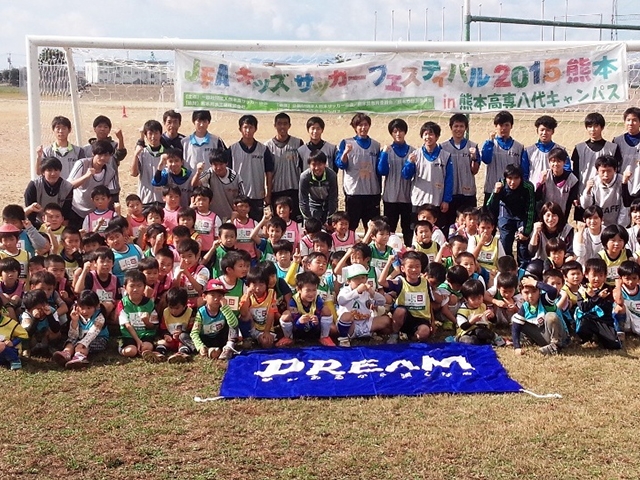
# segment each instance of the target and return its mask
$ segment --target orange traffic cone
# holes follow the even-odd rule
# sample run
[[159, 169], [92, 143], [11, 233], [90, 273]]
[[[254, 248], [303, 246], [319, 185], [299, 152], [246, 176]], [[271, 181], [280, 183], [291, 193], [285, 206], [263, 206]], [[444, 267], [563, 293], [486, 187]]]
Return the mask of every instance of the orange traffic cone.
[[122, 108], [122, 118], [126, 118], [128, 117], [127, 115], [126, 108], [124, 105]]

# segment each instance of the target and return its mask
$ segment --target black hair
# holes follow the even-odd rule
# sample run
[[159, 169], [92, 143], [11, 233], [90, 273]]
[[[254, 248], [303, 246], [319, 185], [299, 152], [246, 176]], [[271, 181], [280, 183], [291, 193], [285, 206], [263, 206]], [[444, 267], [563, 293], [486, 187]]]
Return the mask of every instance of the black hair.
[[95, 197], [100, 196], [106, 196], [107, 198], [111, 198], [111, 193], [109, 189], [109, 188], [104, 185], [96, 185], [91, 192], [91, 200], [95, 199]]
[[443, 283], [446, 279], [446, 269], [444, 265], [440, 263], [436, 262], [430, 262], [427, 266], [427, 270], [426, 272], [428, 276], [435, 278], [437, 283], [439, 284]]
[[422, 138], [425, 132], [430, 132], [434, 134], [437, 138], [439, 138], [441, 134], [441, 128], [437, 123], [430, 121], [428, 121], [423, 124], [420, 129], [420, 137]]
[[181, 196], [181, 192], [179, 187], [175, 185], [167, 185], [162, 188], [162, 197], [168, 196], [171, 193], [176, 195]]
[[353, 253], [359, 253], [362, 255], [363, 259], [371, 258], [372, 252], [370, 246], [361, 242], [360, 242], [353, 245], [352, 250]]
[[269, 275], [265, 271], [264, 265], [256, 265], [258, 266], [251, 267], [245, 279], [245, 284], [249, 285], [257, 283], [263, 283], [268, 285], [269, 281]]
[[602, 246], [606, 249], [607, 243], [618, 234], [624, 242], [626, 246], [629, 240], [629, 236], [627, 230], [623, 227], [619, 225], [613, 224], [608, 226], [603, 229], [600, 237]]
[[390, 233], [391, 229], [391, 228], [388, 222], [384, 219], [380, 218], [381, 219], [374, 220], [373, 223], [372, 233], [375, 235], [380, 232], [385, 233]]
[[187, 306], [188, 298], [188, 292], [186, 288], [180, 287], [172, 287], [167, 291], [166, 298], [168, 307]]
[[332, 235], [324, 231], [319, 231], [321, 232], [316, 233], [312, 241], [313, 244], [320, 243], [324, 243], [329, 247], [327, 248], [331, 249], [333, 245], [333, 239]]
[[96, 256], [96, 261], [97, 259], [104, 260], [110, 260], [115, 263], [115, 257], [113, 252], [114, 251], [109, 248], [105, 246], [101, 246], [94, 251], [94, 253]]
[[274, 124], [279, 120], [287, 120], [289, 124], [291, 124], [291, 120], [290, 116], [286, 113], [285, 112], [281, 112], [277, 114], [276, 115], [274, 119]]
[[280, 205], [288, 206], [290, 210], [293, 210], [293, 201], [291, 197], [287, 196], [280, 196], [275, 199], [273, 203], [274, 203], [274, 206], [282, 206]]
[[206, 110], [194, 110], [192, 113], [192, 122], [195, 122], [194, 123], [198, 120], [204, 120], [210, 122], [211, 122], [212, 118], [210, 111]]
[[314, 217], [311, 217], [304, 220], [304, 228], [306, 233], [311, 235], [320, 232], [322, 229], [322, 222]]
[[553, 237], [548, 240], [545, 246], [545, 251], [548, 256], [552, 252], [562, 252], [566, 253], [568, 247], [566, 242], [562, 238], [558, 237]]
[[564, 281], [564, 276], [561, 270], [553, 268], [546, 270], [543, 275], [543, 282], [545, 283], [549, 283], [548, 280], [550, 278], [559, 278]]
[[72, 128], [71, 122], [67, 117], [63, 116], [55, 116], [52, 121], [51, 126], [52, 130], [54, 130], [56, 126], [61, 125], [67, 127], [70, 131]]
[[[143, 211], [145, 218], [150, 214], [156, 214], [160, 216], [161, 220], [165, 221], [164, 220], [164, 209], [158, 204], [154, 204], [149, 206]], [[163, 193], [164, 195], [164, 190]]]
[[354, 115], [351, 120], [350, 125], [351, 127], [355, 129], [358, 125], [364, 122], [366, 122], [370, 125], [372, 124], [371, 117], [368, 115], [364, 113], [359, 112]]
[[446, 279], [450, 284], [456, 284], [461, 285], [469, 279], [469, 274], [467, 270], [463, 267], [459, 265], [454, 265], [447, 270]]
[[341, 221], [345, 221], [349, 222], [349, 217], [346, 211], [336, 211], [330, 218], [330, 222], [332, 225]]
[[[43, 267], [45, 266], [45, 257], [41, 255], [35, 255], [29, 259], [28, 262], [28, 266], [37, 265]], [[8, 258], [10, 259], [15, 261], [16, 260], [12, 258]], [[0, 273], [2, 272], [2, 268], [0, 268]], [[20, 272], [20, 269], [16, 270]], [[13, 271], [17, 271], [15, 270], [10, 270]], [[20, 265], [18, 262], [18, 266]]]
[[388, 130], [390, 134], [392, 134], [394, 129], [400, 130], [406, 134], [408, 131], [408, 126], [405, 120], [398, 118], [391, 120], [388, 125]]
[[163, 129], [162, 124], [156, 120], [149, 120], [144, 123], [143, 128], [143, 132], [145, 135], [149, 132], [158, 132], [162, 133]]
[[287, 226], [285, 222], [282, 218], [279, 217], [274, 215], [274, 216], [267, 221], [266, 225], [267, 229], [270, 227], [275, 228], [279, 228], [284, 233], [286, 230]]
[[510, 288], [517, 289], [519, 282], [517, 273], [504, 273], [499, 275], [496, 280], [498, 288]]
[[21, 272], [21, 265], [15, 258], [11, 257], [7, 257], [0, 260], [0, 273], [5, 272]]
[[164, 112], [163, 115], [162, 119], [164, 124], [168, 118], [172, 118], [177, 119], [181, 124], [182, 120], [182, 115], [178, 112], [174, 111], [176, 110], [171, 109]]
[[178, 245], [177, 250], [179, 254], [189, 253], [190, 252], [197, 256], [200, 252], [200, 246], [197, 241], [189, 238], [181, 241]]
[[430, 222], [426, 220], [418, 220], [415, 222], [414, 233], [417, 234], [418, 228], [421, 227], [427, 227], [432, 233], [433, 231], [433, 224]]
[[540, 125], [541, 125], [551, 130], [555, 130], [557, 127], [557, 122], [555, 118], [548, 115], [543, 115], [536, 120], [534, 125], [536, 129], [538, 129]]
[[159, 234], [163, 234], [165, 235], [167, 234], [167, 230], [165, 226], [161, 224], [153, 224], [149, 225], [145, 233], [145, 238], [148, 242], [151, 238], [156, 238]]
[[183, 207], [178, 210], [177, 217], [178, 221], [184, 218], [193, 220], [194, 224], [195, 223], [197, 218], [196, 213], [196, 212], [193, 208], [187, 207]]
[[308, 265], [309, 264], [315, 259], [317, 258], [324, 259], [326, 263], [327, 262], [328, 262], [327, 256], [323, 253], [322, 252], [312, 251], [304, 258], [304, 263]]
[[613, 155], [602, 155], [597, 158], [595, 165], [596, 171], [601, 167], [610, 167], [615, 170], [618, 166], [618, 162]]
[[112, 155], [115, 153], [115, 149], [111, 142], [107, 140], [97, 140], [92, 144], [91, 149], [93, 155], [106, 155], [104, 154]]
[[518, 165], [512, 164], [508, 164], [505, 168], [503, 175], [505, 179], [508, 178], [518, 178], [523, 179], [523, 173], [522, 168]]
[[468, 246], [468, 238], [467, 238], [462, 235], [453, 235], [448, 239], [448, 243], [451, 244], [458, 242], [456, 243], [467, 244]]
[[240, 117], [238, 122], [239, 128], [243, 128], [241, 127], [246, 124], [255, 127], [257, 130], [258, 126], [258, 119], [253, 115], [249, 114], [245, 114]]
[[607, 274], [607, 265], [604, 259], [598, 257], [587, 259], [584, 270], [585, 275], [589, 273], [589, 272], [601, 274]]
[[136, 194], [128, 194], [125, 198], [125, 204], [127, 204], [131, 202], [137, 202], [142, 203], [142, 201], [140, 197]]
[[465, 126], [465, 128], [468, 128], [469, 124], [468, 118], [465, 114], [457, 113], [451, 116], [449, 120], [449, 128], [453, 127], [454, 123], [463, 123]]
[[26, 216], [23, 207], [19, 205], [13, 204], [9, 204], [4, 207], [2, 211], [2, 217], [3, 221], [20, 221], [22, 222], [26, 220]]
[[575, 270], [579, 270], [582, 274], [583, 270], [582, 264], [575, 260], [571, 260], [571, 261], [566, 262], [562, 265], [560, 269], [564, 276], [566, 277], [570, 271]]
[[567, 152], [564, 148], [557, 147], [555, 147], [549, 151], [548, 158], [549, 162], [552, 159], [557, 159], [565, 163], [569, 157], [569, 156]]
[[318, 124], [323, 131], [325, 128], [325, 123], [321, 117], [316, 116], [312, 116], [307, 120], [306, 125], [306, 129], [309, 130], [313, 125]]
[[220, 261], [220, 268], [224, 275], [230, 267], [232, 270], [238, 262], [245, 260], [239, 251], [232, 251], [234, 250], [228, 252], [224, 255]]
[[62, 256], [56, 254], [52, 254], [45, 257], [44, 261], [44, 265], [47, 269], [55, 264], [61, 265], [59, 264], [65, 265], [65, 261]]
[[640, 265], [636, 261], [629, 260], [622, 262], [618, 268], [618, 275], [621, 277], [626, 277], [634, 275], [640, 277]]
[[288, 252], [292, 254], [293, 254], [294, 248], [292, 243], [288, 240], [284, 239], [280, 239], [272, 245], [273, 253], [276, 254], [281, 251]]
[[[601, 220], [603, 217], [603, 212], [602, 208], [598, 205], [595, 205], [595, 204], [588, 207], [584, 210], [583, 216], [583, 220], [589, 219], [595, 215], [597, 215]], [[637, 204], [638, 206], [638, 210], [640, 210], [640, 200]], [[633, 209], [633, 202], [631, 206], [632, 207], [631, 211], [635, 211]]]
[[57, 286], [57, 281], [55, 277], [51, 272], [45, 271], [39, 271], [30, 276], [30, 281], [31, 285], [36, 286], [34, 285], [42, 284], [53, 287]]
[[150, 270], [158, 270], [159, 268], [158, 260], [153, 257], [145, 257], [141, 259], [140, 259], [138, 263], [138, 270], [144, 273], [145, 271]]
[[485, 288], [483, 284], [480, 280], [473, 279], [469, 279], [463, 283], [461, 287], [460, 292], [463, 298], [467, 299], [473, 296], [483, 296], [485, 292]]
[[187, 227], [183, 225], [178, 225], [173, 228], [171, 232], [173, 236], [175, 241], [176, 237], [183, 238], [187, 239], [188, 237], [190, 240], [191, 233], [188, 227]]
[[636, 107], [629, 107], [624, 111], [623, 116], [623, 120], [627, 120], [626, 119], [629, 115], [633, 115], [640, 120], [640, 108]]
[[512, 125], [513, 127], [514, 123], [514, 118], [512, 114], [508, 111], [504, 110], [499, 112], [495, 115], [493, 122], [494, 125], [502, 125], [508, 123]]
[[315, 163], [322, 163], [326, 164], [327, 162], [327, 157], [325, 153], [321, 150], [315, 150], [311, 152], [307, 161], [308, 164]]
[[96, 292], [89, 290], [82, 290], [79, 295], [76, 302], [78, 306], [84, 307], [88, 307], [99, 308], [100, 304], [100, 300]]
[[60, 160], [55, 157], [44, 157], [41, 162], [40, 169], [41, 174], [48, 170], [61, 171], [62, 169], [62, 164]]
[[146, 286], [146, 278], [142, 272], [136, 269], [132, 269], [126, 271], [124, 275], [124, 279], [123, 283], [124, 287], [130, 283], [139, 283]]
[[229, 222], [224, 222], [226, 223], [222, 223], [218, 229], [218, 233], [220, 237], [223, 231], [228, 231], [233, 232], [237, 237], [237, 228], [233, 223]]
[[216, 148], [211, 151], [209, 155], [209, 160], [210, 164], [219, 163], [227, 164], [227, 160], [224, 155], [224, 151], [221, 149]]
[[45, 292], [41, 289], [33, 289], [25, 293], [22, 299], [25, 310], [30, 310], [38, 306], [48, 304], [48, 299]]
[[597, 112], [591, 112], [585, 116], [584, 124], [585, 128], [590, 126], [597, 125], [604, 129], [606, 124], [605, 119], [603, 115]]
[[319, 277], [313, 272], [306, 271], [299, 273], [296, 277], [296, 286], [299, 291], [304, 285], [310, 284], [318, 287], [320, 283]]
[[103, 115], [98, 115], [94, 120], [92, 125], [94, 129], [100, 125], [102, 124], [107, 125], [110, 130], [112, 128], [112, 124], [111, 120], [107, 117]]
[[107, 227], [103, 233], [104, 236], [107, 240], [109, 237], [109, 235], [117, 233], [124, 234], [124, 229], [121, 224], [116, 224], [109, 222], [108, 226]]

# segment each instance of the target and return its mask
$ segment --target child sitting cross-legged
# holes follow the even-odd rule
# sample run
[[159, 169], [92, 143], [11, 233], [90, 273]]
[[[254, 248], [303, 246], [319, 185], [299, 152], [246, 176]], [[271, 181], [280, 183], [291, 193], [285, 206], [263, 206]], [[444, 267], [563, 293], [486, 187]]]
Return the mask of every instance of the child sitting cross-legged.
[[192, 324], [193, 310], [187, 305], [188, 299], [188, 293], [185, 288], [175, 287], [171, 287], [166, 295], [166, 301], [167, 307], [163, 310], [160, 325], [160, 333], [161, 337], [157, 342], [155, 350], [166, 356], [169, 355], [167, 359], [168, 363], [182, 363], [189, 359], [189, 355], [195, 351], [195, 350], [190, 334]]
[[85, 290], [80, 293], [76, 302], [70, 313], [69, 332], [63, 350], [57, 351], [53, 354], [52, 360], [64, 367], [70, 369], [79, 369], [87, 367], [89, 363], [88, 359], [89, 353], [104, 351], [107, 345], [109, 334], [98, 296], [94, 291]]
[[512, 316], [512, 340], [515, 353], [520, 356], [523, 352], [520, 341], [521, 334], [525, 335], [535, 344], [539, 347], [539, 351], [544, 355], [555, 355], [566, 343], [568, 339], [568, 330], [557, 309], [555, 301], [558, 296], [558, 290], [553, 286], [543, 282], [534, 275], [528, 272], [521, 281], [521, 294], [524, 301], [518, 312]]
[[289, 309], [281, 315], [280, 322], [284, 336], [276, 343], [277, 347], [289, 346], [293, 344], [294, 336], [304, 339], [319, 338], [320, 344], [326, 346], [336, 346], [330, 337], [331, 329], [335, 330], [333, 319], [330, 309], [325, 305], [318, 290], [320, 279], [315, 273], [308, 271], [296, 275], [296, 283], [297, 291], [289, 302]]

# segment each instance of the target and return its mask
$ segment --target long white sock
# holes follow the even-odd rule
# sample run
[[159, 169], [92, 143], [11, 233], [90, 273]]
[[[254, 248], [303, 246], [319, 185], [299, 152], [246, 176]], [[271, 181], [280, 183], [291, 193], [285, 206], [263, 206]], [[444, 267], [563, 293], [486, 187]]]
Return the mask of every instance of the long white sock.
[[331, 327], [333, 324], [333, 317], [331, 316], [322, 316], [320, 319], [320, 336], [321, 338], [326, 337], [328, 337], [330, 332]]

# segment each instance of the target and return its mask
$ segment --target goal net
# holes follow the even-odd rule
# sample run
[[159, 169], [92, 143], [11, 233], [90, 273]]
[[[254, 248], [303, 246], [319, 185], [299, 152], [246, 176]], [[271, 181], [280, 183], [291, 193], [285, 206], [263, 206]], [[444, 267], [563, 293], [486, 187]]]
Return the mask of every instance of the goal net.
[[[63, 115], [71, 119], [74, 130], [69, 140], [84, 146], [93, 135], [92, 122], [97, 115], [105, 115], [111, 119], [113, 127], [123, 130], [126, 145], [132, 151], [143, 124], [150, 119], [162, 121], [163, 112], [176, 107], [175, 92], [175, 41], [150, 40], [145, 49], [142, 40], [125, 49], [91, 47], [92, 41], [74, 42], [68, 37], [64, 43], [53, 37], [50, 42], [40, 37], [31, 43], [29, 77], [31, 146], [53, 142], [51, 122], [54, 116]], [[196, 41], [183, 49], [261, 65], [305, 65], [340, 64], [391, 52], [417, 52], [420, 45], [434, 53], [441, 45], [441, 53], [462, 52], [470, 46], [491, 52], [506, 45], [453, 42], [448, 44], [393, 43], [327, 44], [317, 43], [313, 45], [290, 43], [258, 48], [260, 44], [241, 43], [222, 46], [209, 43], [199, 48]], [[534, 144], [538, 137], [533, 125], [536, 118], [544, 113], [554, 116], [559, 124], [553, 140], [569, 149], [587, 137], [582, 122], [587, 113], [597, 111], [605, 116], [607, 123], [605, 137], [609, 139], [625, 130], [622, 113], [628, 106], [640, 106], [640, 47], [627, 44], [627, 63], [629, 71], [629, 101], [624, 103], [597, 103], [556, 110], [511, 110], [515, 118], [512, 136], [526, 145]], [[442, 126], [442, 140], [449, 138], [448, 120], [452, 113], [434, 110], [409, 114], [373, 114], [370, 135], [384, 144], [391, 141], [387, 128], [389, 121], [397, 116], [406, 120], [409, 127], [407, 141], [414, 145], [420, 145], [419, 128], [426, 121], [435, 121]], [[229, 145], [239, 139], [238, 124], [239, 112], [213, 110], [210, 131], [218, 135]], [[352, 113], [320, 114], [326, 124], [324, 138], [334, 144], [354, 133], [349, 124]], [[493, 129], [492, 119], [496, 113], [474, 113], [469, 116], [471, 139], [479, 143], [485, 140]], [[263, 142], [274, 135], [273, 118], [277, 111], [258, 113], [259, 127], [256, 137]], [[307, 141], [306, 122], [312, 113], [291, 113], [292, 123], [291, 134]], [[183, 111], [181, 133], [188, 134], [192, 132], [191, 112]], [[133, 189], [132, 179], [123, 178], [124, 188]], [[557, 46], [548, 42], [534, 46], [538, 49]], [[114, 41], [113, 45], [126, 45], [124, 41]]]

